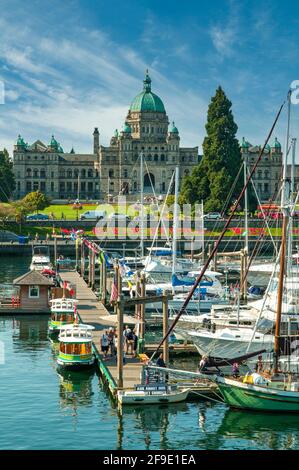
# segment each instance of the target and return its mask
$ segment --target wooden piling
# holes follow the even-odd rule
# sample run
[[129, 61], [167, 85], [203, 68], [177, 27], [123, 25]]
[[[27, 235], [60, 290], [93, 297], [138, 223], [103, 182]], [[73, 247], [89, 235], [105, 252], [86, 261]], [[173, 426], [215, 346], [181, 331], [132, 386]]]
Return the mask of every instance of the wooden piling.
[[[144, 339], [145, 333], [145, 304], [142, 304], [138, 307], [140, 307], [140, 324], [139, 335], [140, 339]], [[140, 293], [141, 297], [145, 297], [146, 295], [146, 278], [144, 273], [141, 274], [140, 283]]]
[[123, 389], [123, 365], [124, 353], [123, 320], [123, 311], [124, 307], [123, 296], [124, 295], [120, 295], [116, 305], [117, 305], [117, 384], [119, 389]]
[[[162, 304], [163, 314], [163, 337], [165, 337], [168, 330], [168, 301], [164, 291], [163, 296]], [[166, 365], [168, 364], [169, 360], [169, 340], [167, 336], [167, 338], [163, 344], [163, 358]]]

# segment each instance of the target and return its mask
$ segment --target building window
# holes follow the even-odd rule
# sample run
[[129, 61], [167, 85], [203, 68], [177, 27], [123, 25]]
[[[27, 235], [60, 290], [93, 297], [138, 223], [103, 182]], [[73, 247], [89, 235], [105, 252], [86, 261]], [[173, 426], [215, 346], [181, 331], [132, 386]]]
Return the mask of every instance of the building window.
[[51, 172], [51, 178], [54, 178], [54, 172]]
[[28, 182], [27, 180], [26, 185], [26, 191], [30, 192], [32, 188], [32, 186], [31, 182]]
[[72, 191], [72, 182], [67, 182], [67, 191], [70, 192]]
[[124, 169], [124, 178], [128, 178], [128, 170], [126, 169]]
[[88, 178], [92, 178], [93, 176], [93, 172], [90, 168], [88, 171]]
[[34, 286], [29, 286], [29, 298], [39, 298], [40, 294], [39, 286], [32, 285]]
[[36, 168], [33, 172], [33, 174], [34, 178], [38, 178], [38, 171]]
[[83, 169], [81, 171], [81, 177], [84, 178], [86, 177], [86, 171], [87, 170]]
[[154, 156], [154, 161], [157, 162], [158, 160], [158, 156], [156, 153]]
[[113, 169], [109, 169], [109, 178], [113, 178], [114, 176], [114, 170]]
[[37, 191], [39, 188], [39, 182], [35, 181], [34, 183], [33, 181], [33, 191]]
[[54, 182], [51, 182], [51, 192], [54, 192]]
[[88, 182], [88, 192], [92, 192], [93, 190], [93, 183], [92, 182]]
[[46, 178], [46, 174], [45, 170], [40, 170], [40, 177], [42, 178]]
[[72, 170], [67, 170], [67, 176], [68, 178], [72, 178]]
[[165, 161], [165, 155], [163, 154], [161, 154], [161, 161]]
[[31, 177], [31, 170], [29, 167], [26, 171], [26, 175], [27, 177]]
[[45, 181], [41, 181], [40, 184], [40, 189], [43, 193], [44, 192], [46, 188], [45, 185]]

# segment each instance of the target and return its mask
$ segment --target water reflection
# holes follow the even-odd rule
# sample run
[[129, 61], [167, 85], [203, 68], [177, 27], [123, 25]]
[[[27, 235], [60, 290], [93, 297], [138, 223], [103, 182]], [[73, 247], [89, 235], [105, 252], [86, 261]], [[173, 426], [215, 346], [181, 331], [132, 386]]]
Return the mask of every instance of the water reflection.
[[16, 317], [12, 318], [12, 331], [13, 347], [16, 352], [20, 351], [29, 350], [33, 352], [43, 350], [48, 343], [48, 316], [36, 316], [33, 315], [29, 316]]
[[124, 438], [126, 423], [131, 416], [137, 424], [137, 427], [142, 430], [145, 449], [149, 450], [151, 448], [152, 440], [151, 433], [160, 433], [160, 449], [167, 449], [171, 447], [168, 438], [168, 434], [169, 428], [172, 423], [172, 418], [176, 416], [179, 413], [185, 412], [189, 409], [187, 403], [183, 402], [183, 403], [164, 405], [148, 406], [140, 405], [123, 407], [118, 409], [118, 440], [117, 449], [120, 450], [124, 449]]
[[72, 408], [73, 414], [77, 415], [77, 411], [78, 407], [83, 406], [88, 406], [92, 404], [92, 398], [94, 394], [92, 387], [93, 378], [95, 374], [94, 370], [87, 371], [81, 372], [73, 372], [69, 371], [59, 370], [57, 373], [59, 380], [59, 391], [60, 405], [61, 409], [68, 408]]
[[231, 410], [228, 409], [225, 414], [220, 428], [218, 432], [223, 436], [238, 439], [242, 436], [242, 439], [247, 439], [256, 442], [255, 448], [262, 446], [271, 450], [278, 449], [284, 450], [289, 449], [298, 449], [299, 445], [299, 440], [298, 433], [299, 427], [298, 416], [289, 414], [266, 413], [268, 414], [261, 413]]

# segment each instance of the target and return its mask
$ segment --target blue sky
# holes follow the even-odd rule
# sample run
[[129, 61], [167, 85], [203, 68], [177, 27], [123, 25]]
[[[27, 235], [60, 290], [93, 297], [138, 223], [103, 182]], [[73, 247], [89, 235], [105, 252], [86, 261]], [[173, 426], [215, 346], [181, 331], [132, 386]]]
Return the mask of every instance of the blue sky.
[[[0, 78], [5, 84], [5, 103], [0, 105], [0, 148], [5, 146], [11, 151], [19, 132], [29, 144], [38, 138], [48, 144], [52, 132], [67, 152], [73, 146], [77, 152], [90, 152], [92, 148], [92, 132], [96, 125], [100, 131], [102, 144], [107, 145], [115, 128], [121, 129], [131, 100], [141, 89], [145, 69], [149, 67], [153, 90], [163, 99], [170, 121], [174, 120], [180, 132], [182, 145], [201, 146], [204, 137], [207, 106], [218, 85], [222, 86], [233, 104], [233, 112], [239, 128], [238, 137], [244, 136], [254, 144], [262, 143], [291, 82], [299, 78], [299, 10], [294, 1], [223, 0], [178, 2], [165, 0], [144, 0], [110, 1], [94, 0], [36, 1], [1, 0], [0, 35]], [[299, 106], [293, 106], [292, 136], [299, 137]], [[275, 133], [284, 145], [285, 133], [285, 113]]]

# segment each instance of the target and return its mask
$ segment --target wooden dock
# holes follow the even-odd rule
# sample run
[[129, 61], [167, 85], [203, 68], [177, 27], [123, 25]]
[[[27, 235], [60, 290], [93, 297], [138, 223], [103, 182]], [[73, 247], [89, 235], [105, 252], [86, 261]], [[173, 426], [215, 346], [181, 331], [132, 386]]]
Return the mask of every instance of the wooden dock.
[[[59, 274], [62, 282], [67, 281], [76, 286], [77, 310], [79, 316], [82, 322], [94, 326], [93, 335], [93, 343], [94, 351], [98, 361], [98, 366], [104, 381], [108, 386], [111, 393], [115, 396], [118, 389], [118, 370], [116, 357], [110, 357], [104, 358], [101, 352], [101, 337], [105, 328], [117, 325], [117, 315], [111, 314], [108, 310], [97, 298], [95, 294], [82, 278], [76, 271], [61, 271]], [[133, 389], [136, 384], [140, 384], [142, 371], [144, 364], [140, 358], [134, 358], [124, 354], [123, 377], [123, 385], [122, 389], [128, 390]], [[169, 351], [171, 355], [198, 354], [195, 347], [189, 344], [175, 344], [169, 346]], [[131, 325], [136, 323], [135, 317], [124, 315], [123, 323]], [[146, 353], [150, 356], [156, 349], [157, 344], [151, 344], [145, 346]]]
[[[101, 353], [101, 345], [100, 343], [103, 330], [107, 327], [116, 325], [116, 315], [112, 315], [103, 304], [99, 301], [94, 293], [76, 271], [61, 271], [59, 274], [62, 281], [68, 281], [76, 286], [76, 297], [78, 301], [77, 308], [78, 314], [83, 323], [87, 323], [95, 327], [93, 334], [93, 340], [94, 350], [97, 358], [100, 371], [112, 394], [115, 395], [117, 391], [117, 368], [116, 357], [104, 359]], [[137, 358], [133, 358], [129, 356], [125, 356], [123, 371], [123, 389], [131, 389], [136, 384], [140, 383], [140, 377], [143, 363]], [[134, 324], [136, 321], [133, 316], [124, 315], [124, 324]]]

